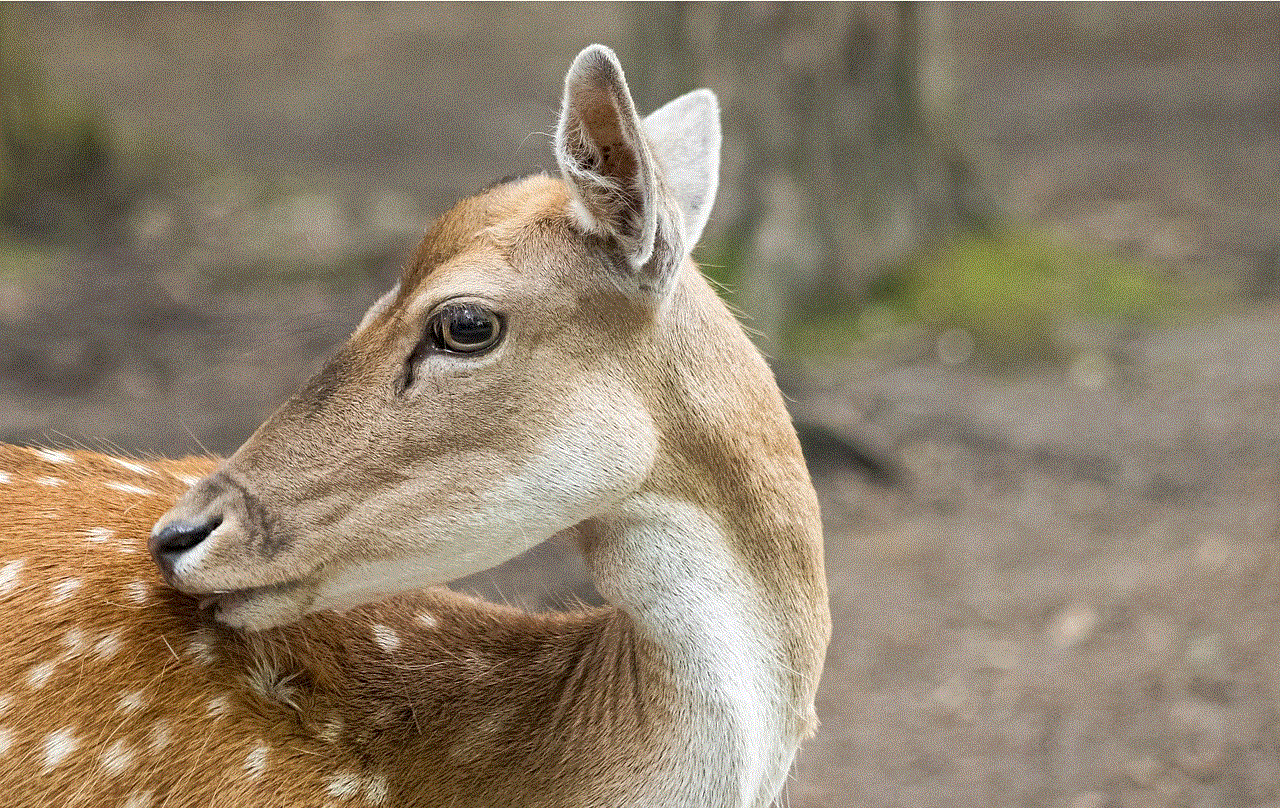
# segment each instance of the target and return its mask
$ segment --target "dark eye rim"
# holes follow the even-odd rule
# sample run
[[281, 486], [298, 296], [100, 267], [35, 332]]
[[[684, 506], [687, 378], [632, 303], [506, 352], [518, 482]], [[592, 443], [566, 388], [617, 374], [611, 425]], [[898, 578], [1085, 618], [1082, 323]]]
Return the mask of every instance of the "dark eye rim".
[[[431, 341], [433, 350], [440, 353], [461, 356], [478, 356], [492, 350], [502, 339], [505, 329], [505, 324], [503, 316], [486, 306], [475, 303], [459, 301], [442, 305], [428, 317], [425, 338]], [[477, 318], [488, 318], [492, 323], [492, 331], [485, 340], [472, 343], [462, 342], [450, 329], [450, 317], [456, 318], [463, 315]]]
[[[418, 367], [427, 356], [433, 354], [458, 359], [481, 357], [492, 352], [503, 340], [506, 330], [506, 317], [486, 304], [464, 300], [452, 300], [440, 305], [427, 317], [425, 331], [406, 360], [404, 371], [397, 385], [397, 393], [404, 394], [415, 384], [418, 374]], [[472, 308], [484, 312], [493, 317], [497, 325], [497, 330], [493, 338], [484, 346], [472, 351], [455, 351], [446, 346], [438, 346], [436, 324], [445, 314], [465, 308]]]

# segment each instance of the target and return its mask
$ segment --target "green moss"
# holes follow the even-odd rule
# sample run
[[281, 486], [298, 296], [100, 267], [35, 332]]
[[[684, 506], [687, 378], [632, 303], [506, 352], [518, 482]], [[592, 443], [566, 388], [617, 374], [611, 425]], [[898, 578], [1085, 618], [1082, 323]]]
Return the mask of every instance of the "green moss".
[[[113, 159], [112, 135], [102, 116], [85, 101], [51, 89], [26, 55], [31, 43], [21, 32], [14, 9], [0, 9], [0, 223], [15, 231], [68, 243], [93, 237], [121, 204], [110, 182]], [[93, 200], [94, 206], [86, 206], [83, 200]]]
[[66, 257], [57, 251], [46, 247], [5, 238], [0, 234], [0, 283], [19, 281], [31, 277], [41, 276], [56, 270], [65, 262]]
[[783, 340], [783, 353], [802, 356], [846, 356], [909, 343], [919, 347], [924, 337], [962, 328], [972, 340], [976, 359], [997, 365], [1065, 359], [1071, 349], [1060, 338], [1066, 324], [1082, 320], [1137, 327], [1160, 325], [1183, 316], [1192, 295], [1151, 265], [1090, 251], [1038, 233], [1008, 231], [987, 236], [968, 236], [923, 253], [884, 274], [872, 288], [867, 303], [830, 298], [804, 308], [805, 315], [795, 318]]
[[979, 355], [1002, 363], [1026, 359], [1059, 359], [1062, 351], [1055, 338], [1064, 324], [1076, 319], [1109, 321], [1134, 326], [1149, 326], [1166, 322], [1185, 309], [1185, 295], [1151, 265], [1089, 251], [1042, 235], [1016, 232], [965, 238], [915, 259], [900, 270], [902, 294], [897, 302], [930, 330], [964, 329], [971, 335]]

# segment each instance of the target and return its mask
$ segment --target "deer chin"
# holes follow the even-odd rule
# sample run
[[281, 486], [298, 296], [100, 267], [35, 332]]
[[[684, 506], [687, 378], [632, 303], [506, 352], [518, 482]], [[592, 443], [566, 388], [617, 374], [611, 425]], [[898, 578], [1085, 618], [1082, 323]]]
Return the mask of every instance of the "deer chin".
[[495, 565], [516, 553], [505, 555], [495, 561], [490, 559], [479, 561], [465, 553], [445, 558], [433, 552], [360, 562], [343, 566], [333, 565], [326, 567], [318, 578], [312, 602], [308, 610], [312, 612], [328, 610], [345, 611], [365, 604], [379, 601], [405, 593], [423, 590]]
[[295, 622], [311, 611], [316, 595], [316, 583], [306, 579], [296, 581], [222, 593], [206, 598], [204, 602], [212, 605], [214, 619], [233, 628], [251, 631], [262, 631]]

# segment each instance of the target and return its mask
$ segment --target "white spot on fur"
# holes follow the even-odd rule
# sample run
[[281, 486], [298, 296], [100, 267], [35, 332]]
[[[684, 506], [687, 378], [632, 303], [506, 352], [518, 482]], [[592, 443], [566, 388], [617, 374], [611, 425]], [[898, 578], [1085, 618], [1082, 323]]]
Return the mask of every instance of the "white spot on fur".
[[244, 768], [249, 777], [254, 778], [260, 777], [266, 770], [269, 752], [269, 747], [263, 742], [259, 740], [252, 750], [249, 752], [245, 759]]
[[107, 661], [114, 657], [119, 651], [121, 647], [121, 638], [122, 630], [116, 629], [103, 633], [95, 644], [92, 653], [95, 659], [101, 661]]
[[343, 723], [341, 719], [336, 717], [331, 717], [324, 722], [317, 737], [321, 740], [328, 743], [336, 743], [340, 737], [343, 729]]
[[415, 615], [415, 622], [422, 627], [429, 629], [433, 629], [437, 627], [439, 623], [437, 618], [433, 615], [425, 611], [419, 612]]
[[193, 475], [179, 473], [175, 473], [171, 476], [190, 487], [194, 487], [200, 480], [200, 478]]
[[152, 469], [148, 467], [122, 458], [113, 457], [106, 458], [111, 462], [134, 473], [147, 476], [155, 476], [156, 472]]
[[83, 581], [78, 578], [67, 578], [54, 585], [52, 595], [49, 601], [51, 605], [59, 604], [65, 601], [83, 585]]
[[142, 496], [151, 496], [156, 495], [154, 491], [148, 488], [124, 482], [116, 481], [107, 481], [102, 484], [109, 488], [125, 493], [130, 493]]
[[8, 562], [0, 568], [0, 595], [6, 595], [16, 586], [18, 579], [25, 562], [22, 558]]
[[54, 661], [48, 661], [36, 665], [30, 668], [27, 674], [26, 681], [27, 686], [32, 689], [40, 689], [45, 685], [56, 669], [58, 663]]
[[13, 742], [13, 731], [5, 727], [0, 727], [0, 756], [6, 754], [11, 747]]
[[4, 471], [0, 471], [0, 484], [8, 484], [12, 482], [12, 477], [9, 472]]
[[164, 749], [170, 743], [172, 736], [172, 730], [169, 720], [161, 719], [154, 724], [149, 732], [148, 747], [152, 752], [158, 752]]
[[35, 479], [36, 484], [49, 487], [55, 487], [62, 486], [65, 481], [60, 478], [49, 476], [46, 476]]
[[365, 800], [375, 805], [380, 805], [386, 801], [388, 794], [388, 784], [387, 780], [384, 776], [378, 775], [368, 777], [365, 782], [362, 790]]
[[64, 657], [69, 658], [79, 655], [83, 650], [86, 643], [86, 638], [84, 630], [78, 627], [73, 627], [64, 634], [62, 641], [65, 650]]
[[134, 792], [129, 798], [120, 808], [147, 808], [153, 803], [153, 793], [151, 790]]
[[343, 772], [328, 778], [326, 786], [327, 793], [332, 797], [343, 799], [352, 799], [361, 796], [368, 804], [380, 805], [386, 802], [388, 796], [389, 788], [387, 779], [382, 775], [365, 776], [351, 772]]
[[231, 710], [230, 699], [226, 696], [219, 696], [209, 700], [206, 705], [206, 715], [211, 718], [216, 719], [220, 719], [230, 714]]
[[93, 542], [104, 542], [113, 538], [115, 534], [113, 530], [103, 527], [93, 527], [83, 531], [83, 535], [86, 540]]
[[136, 690], [123, 693], [117, 703], [117, 711], [127, 714], [132, 714], [142, 709], [146, 704], [141, 690]]
[[260, 653], [248, 666], [244, 679], [249, 688], [265, 700], [279, 703], [289, 706], [295, 710], [299, 709], [295, 700], [297, 694], [296, 689], [289, 684], [297, 675], [297, 673], [285, 674], [277, 660]]
[[337, 798], [353, 798], [360, 793], [362, 785], [362, 777], [356, 773], [344, 772], [328, 778], [326, 786], [327, 793], [331, 796]]
[[126, 592], [130, 600], [139, 605], [145, 604], [149, 596], [150, 586], [146, 581], [136, 580], [125, 585]]
[[215, 650], [216, 637], [210, 630], [201, 628], [195, 632], [187, 648], [187, 654], [200, 664], [211, 665], [217, 661], [217, 656]]
[[133, 766], [136, 754], [122, 739], [116, 741], [106, 750], [101, 753], [100, 757], [101, 765], [106, 772], [113, 776], [119, 775]]
[[50, 733], [44, 740], [42, 747], [42, 768], [45, 773], [52, 771], [69, 755], [79, 747], [79, 740], [72, 728], [66, 727]]
[[374, 642], [381, 648], [383, 652], [389, 653], [399, 648], [401, 643], [401, 639], [398, 633], [393, 629], [383, 624], [376, 624], [372, 626], [371, 631]]
[[74, 457], [63, 451], [39, 448], [32, 451], [40, 458], [50, 463], [59, 464], [69, 464], [74, 462]]

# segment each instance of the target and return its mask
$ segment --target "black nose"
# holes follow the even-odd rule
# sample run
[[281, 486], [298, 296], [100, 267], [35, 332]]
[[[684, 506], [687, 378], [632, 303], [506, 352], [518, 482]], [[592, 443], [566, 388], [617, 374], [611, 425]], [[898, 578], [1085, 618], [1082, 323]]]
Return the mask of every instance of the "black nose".
[[150, 552], [166, 578], [170, 578], [174, 566], [181, 555], [207, 538], [222, 522], [221, 516], [212, 516], [202, 523], [179, 521], [172, 522], [150, 537], [149, 544]]

